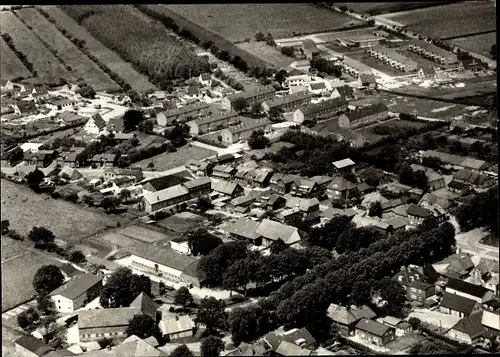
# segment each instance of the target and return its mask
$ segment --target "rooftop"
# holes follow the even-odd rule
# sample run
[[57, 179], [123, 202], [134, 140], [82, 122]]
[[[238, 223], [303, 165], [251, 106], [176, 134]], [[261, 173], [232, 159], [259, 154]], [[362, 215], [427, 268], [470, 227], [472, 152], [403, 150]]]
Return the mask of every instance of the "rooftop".
[[103, 309], [83, 310], [78, 312], [78, 325], [79, 329], [94, 328], [101, 328], [117, 326], [124, 326], [128, 325], [130, 320], [140, 311], [134, 307], [123, 307], [121, 308], [109, 308]]
[[192, 257], [184, 255], [170, 248], [165, 247], [161, 246], [155, 246], [148, 244], [139, 244], [130, 250], [131, 254], [132, 254], [155, 263], [166, 266], [168, 267], [182, 272], [192, 263], [196, 261], [196, 259]]
[[363, 318], [356, 324], [355, 328], [363, 331], [368, 332], [376, 336], [383, 337], [391, 328], [388, 326], [375, 321], [366, 319], [367, 318]]
[[55, 290], [51, 292], [51, 296], [60, 295], [69, 299], [73, 300], [85, 293], [88, 290], [94, 286], [102, 281], [102, 277], [92, 274], [81, 274], [83, 275], [78, 275], [68, 282]]
[[189, 194], [189, 192], [186, 188], [181, 185], [177, 185], [165, 189], [150, 193], [144, 195], [143, 198], [151, 205], [169, 200], [178, 197]]

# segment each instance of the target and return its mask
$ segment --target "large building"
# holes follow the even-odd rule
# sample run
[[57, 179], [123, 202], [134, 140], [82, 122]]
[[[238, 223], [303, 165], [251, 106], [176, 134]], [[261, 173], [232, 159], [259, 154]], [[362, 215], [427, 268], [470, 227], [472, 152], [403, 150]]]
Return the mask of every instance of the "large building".
[[300, 124], [307, 120], [324, 120], [329, 119], [347, 110], [348, 102], [343, 99], [339, 98], [336, 98], [325, 101], [319, 102], [320, 103], [311, 104], [304, 108], [300, 108], [296, 110], [293, 114], [293, 121], [298, 124]]
[[85, 132], [89, 134], [96, 135], [102, 133], [106, 128], [107, 124], [99, 113], [98, 113], [94, 115], [87, 121], [87, 122], [84, 127]]
[[238, 122], [238, 113], [234, 111], [230, 111], [228, 112], [224, 112], [201, 118], [196, 119], [187, 123], [190, 128], [190, 135], [200, 135], [218, 130], [229, 127], [229, 126]]
[[222, 142], [227, 145], [231, 145], [240, 141], [249, 139], [253, 131], [260, 130], [264, 131], [266, 133], [271, 130], [271, 122], [265, 118], [260, 120], [253, 120], [250, 122], [229, 128], [223, 130], [221, 134], [222, 138]]
[[449, 65], [453, 64], [458, 63], [458, 59], [456, 54], [450, 52], [438, 47], [431, 43], [427, 42], [424, 40], [415, 40], [417, 39], [411, 41], [408, 47], [408, 50], [412, 51], [441, 64], [445, 65]]
[[348, 57], [344, 56], [343, 58], [338, 64], [342, 66], [343, 71], [348, 73], [348, 74], [356, 77], [356, 78], [361, 74], [365, 73], [368, 74], [372, 73], [372, 68], [360, 62]]
[[173, 110], [168, 110], [157, 114], [157, 121], [158, 125], [162, 126], [166, 126], [171, 125], [174, 120], [185, 122], [194, 119], [199, 118], [197, 117], [204, 114], [208, 114], [210, 110], [210, 106], [205, 103], [201, 102], [190, 105], [185, 106], [181, 108]]
[[362, 107], [355, 110], [352, 110], [340, 116], [338, 124], [340, 128], [352, 129], [361, 127], [367, 125], [382, 121], [388, 118], [388, 109], [386, 105], [382, 104], [376, 104], [370, 106]]
[[230, 111], [233, 107], [233, 103], [237, 100], [241, 98], [246, 101], [247, 106], [251, 106], [257, 103], [260, 104], [265, 101], [272, 100], [275, 96], [276, 90], [271, 85], [263, 87], [255, 87], [233, 95], [228, 96], [222, 99], [221, 104], [224, 109]]
[[96, 298], [97, 298], [102, 287], [102, 277], [92, 274], [85, 274], [77, 276], [65, 284], [53, 291], [50, 295], [56, 309], [59, 313], [72, 313], [76, 310], [84, 306]]
[[347, 38], [337, 38], [336, 40], [341, 46], [350, 47], [366, 48], [376, 46], [385, 40], [385, 38], [376, 36], [364, 35], [360, 36], [354, 36]]
[[284, 112], [290, 112], [295, 110], [301, 107], [311, 103], [311, 99], [314, 98], [312, 94], [306, 91], [302, 91], [304, 92], [300, 92], [283, 96], [269, 101], [264, 102], [262, 105], [264, 112], [268, 113], [270, 111], [274, 109], [280, 109]]
[[413, 60], [398, 53], [392, 49], [380, 46], [371, 48], [367, 51], [369, 55], [374, 57], [384, 62], [392, 67], [404, 72], [412, 72], [418, 70], [418, 64]]

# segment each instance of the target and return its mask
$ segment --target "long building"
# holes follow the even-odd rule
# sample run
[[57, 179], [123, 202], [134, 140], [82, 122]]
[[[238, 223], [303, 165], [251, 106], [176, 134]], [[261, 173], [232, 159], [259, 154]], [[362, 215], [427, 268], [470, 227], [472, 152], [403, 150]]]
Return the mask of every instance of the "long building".
[[306, 120], [316, 120], [329, 119], [336, 115], [347, 110], [348, 106], [348, 102], [342, 98], [336, 98], [314, 104], [311, 104], [304, 108], [300, 108], [296, 110], [293, 114], [293, 121], [300, 124]]
[[303, 106], [311, 103], [311, 99], [314, 98], [312, 94], [306, 91], [296, 93], [287, 95], [282, 97], [276, 98], [272, 100], [264, 102], [262, 105], [264, 112], [268, 113], [271, 109], [281, 109], [285, 112], [290, 112]]
[[368, 51], [369, 55], [374, 57], [384, 62], [392, 67], [405, 72], [412, 72], [418, 70], [418, 64], [411, 59], [402, 55], [391, 49], [381, 46], [370, 48]]
[[341, 46], [350, 47], [366, 48], [376, 46], [386, 39], [381, 37], [366, 35], [362, 35], [360, 36], [355, 36], [343, 38], [337, 38], [336, 40]]
[[435, 45], [424, 40], [412, 40], [408, 46], [408, 50], [421, 55], [441, 64], [448, 65], [458, 63], [458, 59], [457, 55], [453, 53], [440, 48]]
[[367, 73], [368, 74], [372, 73], [372, 69], [368, 66], [360, 62], [345, 56], [344, 56], [343, 60], [338, 63], [342, 66], [343, 71], [347, 72], [347, 73], [356, 77], [357, 77], [361, 74]]
[[275, 97], [276, 90], [271, 86], [269, 85], [264, 87], [257, 87], [251, 88], [242, 92], [228, 96], [222, 99], [221, 104], [224, 109], [230, 111], [233, 107], [233, 103], [237, 100], [241, 98], [245, 100], [247, 105], [251, 106], [256, 103], [260, 104]]
[[200, 102], [192, 105], [188, 105], [174, 110], [169, 110], [162, 112], [158, 113], [157, 118], [158, 125], [165, 126], [172, 125], [172, 122], [175, 120], [182, 122], [188, 121], [191, 118], [197, 118], [201, 114], [208, 113], [210, 108], [209, 104]]
[[190, 135], [200, 135], [211, 132], [228, 127], [232, 124], [238, 123], [237, 122], [238, 113], [234, 111], [230, 111], [228, 112], [224, 112], [201, 118], [188, 122], [186, 123], [190, 128]]
[[271, 128], [271, 122], [265, 118], [260, 120], [253, 120], [247, 123], [226, 129], [222, 130], [222, 142], [225, 144], [230, 145], [238, 142], [242, 140], [248, 140], [250, 137], [253, 131], [259, 130], [263, 130], [265, 132], [269, 132]]
[[367, 125], [382, 121], [388, 118], [388, 109], [386, 105], [382, 104], [376, 104], [370, 106], [362, 107], [358, 109], [350, 111], [340, 116], [338, 124], [340, 128], [352, 129], [361, 127]]

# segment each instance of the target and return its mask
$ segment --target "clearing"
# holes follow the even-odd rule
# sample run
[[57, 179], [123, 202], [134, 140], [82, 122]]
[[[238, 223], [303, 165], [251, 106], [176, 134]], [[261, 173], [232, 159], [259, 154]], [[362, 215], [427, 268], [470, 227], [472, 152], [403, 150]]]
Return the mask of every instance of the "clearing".
[[177, 151], [172, 153], [168, 152], [162, 153], [147, 159], [142, 160], [133, 164], [135, 166], [140, 166], [144, 170], [151, 170], [147, 168], [149, 163], [153, 162], [155, 166], [154, 167], [156, 171], [163, 171], [184, 165], [190, 160], [198, 160], [216, 155], [216, 152], [196, 146], [186, 145], [177, 149]]
[[268, 45], [264, 42], [254, 42], [241, 42], [236, 46], [247, 51], [253, 54], [259, 58], [267, 62], [271, 65], [273, 65], [280, 68], [284, 68], [290, 65], [295, 59], [288, 57], [284, 55], [278, 50]]
[[300, 3], [291, 3], [286, 6], [279, 4], [245, 4], [189, 5], [164, 5], [170, 10], [202, 26], [219, 34], [232, 42], [241, 42], [248, 38], [254, 37], [257, 32], [271, 33], [275, 38], [284, 38], [299, 34], [308, 34], [339, 29], [353, 24], [358, 25], [361, 21], [353, 19], [345, 15], [318, 8], [308, 4]]
[[81, 205], [75, 204], [62, 200], [56, 200], [45, 194], [35, 194], [29, 188], [14, 183], [7, 180], [1, 179], [1, 213], [2, 219], [9, 219], [11, 228], [16, 230], [22, 235], [26, 237], [33, 226], [43, 226], [52, 231], [57, 239], [62, 239], [70, 243], [74, 243], [86, 236], [94, 234], [106, 228], [108, 223], [114, 223], [115, 219], [111, 216], [107, 216], [90, 210]]
[[25, 78], [33, 76], [29, 70], [28, 70], [17, 56], [9, 47], [5, 41], [0, 37], [0, 75], [2, 80], [10, 80], [21, 77]]
[[16, 12], [20, 18], [26, 22], [39, 37], [55, 51], [67, 66], [66, 69], [70, 71], [77, 78], [84, 78], [87, 83], [96, 90], [108, 91], [119, 90], [120, 86], [115, 82], [59, 31], [59, 30], [34, 8], [26, 8]]
[[491, 33], [469, 36], [454, 39], [447, 41], [454, 45], [460, 47], [478, 54], [481, 54], [486, 56], [490, 56], [491, 45], [496, 44], [496, 32]]
[[495, 4], [490, 1], [475, 1], [473, 2], [462, 2], [409, 11], [406, 11], [384, 15], [384, 17], [393, 21], [403, 24], [411, 31], [435, 38], [444, 38], [472, 34], [484, 31], [492, 30], [496, 30]]
[[126, 62], [121, 58], [116, 53], [109, 49], [91, 35], [84, 27], [80, 25], [55, 5], [43, 6], [42, 10], [55, 20], [57, 24], [68, 32], [72, 36], [81, 40], [85, 41], [84, 47], [103, 64], [125, 81], [137, 92], [144, 92], [151, 89], [156, 90], [157, 88], [148, 81], [147, 77], [141, 74], [134, 69], [130, 63]]
[[13, 41], [16, 50], [24, 54], [29, 62], [33, 63], [33, 70], [37, 72], [37, 77], [44, 81], [51, 83], [59, 82], [60, 77], [70, 82], [75, 82], [75, 77], [66, 70], [52, 54], [21, 21], [12, 12], [2, 11], [0, 15], [1, 31], [10, 35]]

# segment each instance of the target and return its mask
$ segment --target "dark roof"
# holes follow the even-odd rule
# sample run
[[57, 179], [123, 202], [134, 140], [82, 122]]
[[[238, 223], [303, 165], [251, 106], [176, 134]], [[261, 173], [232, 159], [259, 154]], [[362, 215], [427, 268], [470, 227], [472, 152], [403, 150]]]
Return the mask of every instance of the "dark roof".
[[116, 117], [110, 119], [107, 126], [109, 130], [119, 131], [123, 131], [124, 127], [123, 122], [123, 118], [121, 117]]
[[21, 101], [16, 104], [22, 114], [29, 113], [37, 111], [37, 109], [35, 103], [28, 101]]
[[388, 326], [372, 320], [370, 320], [363, 318], [356, 324], [355, 328], [372, 334], [376, 336], [383, 337], [386, 333], [388, 331], [392, 328]]
[[377, 83], [375, 78], [373, 74], [362, 74], [361, 73], [360, 78], [362, 85], [371, 84], [375, 84]]
[[263, 87], [260, 86], [247, 89], [245, 91], [232, 95], [228, 96], [228, 99], [232, 102], [239, 98], [248, 99], [253, 98], [259, 95], [264, 94], [269, 94], [274, 93], [277, 91], [270, 85]]
[[69, 264], [66, 264], [60, 268], [63, 273], [65, 274], [69, 277], [73, 277], [77, 275], [81, 275], [85, 273], [84, 272], [75, 268], [72, 264], [68, 263]]
[[240, 218], [228, 229], [228, 233], [254, 240], [262, 236], [256, 232], [259, 226], [259, 222], [246, 218]]
[[209, 73], [202, 73], [201, 75], [201, 79], [205, 81], [207, 81], [211, 79], [211, 74]]
[[190, 95], [198, 95], [199, 93], [200, 92], [198, 87], [194, 86], [189, 86], [187, 90], [187, 94]]
[[441, 300], [440, 305], [442, 307], [461, 312], [469, 316], [473, 311], [473, 310], [477, 303], [476, 301], [454, 294], [445, 291]]
[[450, 278], [447, 284], [446, 289], [450, 288], [476, 297], [481, 298], [489, 291], [488, 289], [478, 285], [473, 284], [463, 281], [459, 279]]
[[388, 112], [388, 108], [385, 104], [379, 103], [380, 104], [376, 104], [359, 108], [355, 110], [350, 111], [345, 115], [350, 119], [348, 120], [355, 121], [361, 119], [370, 115], [379, 114], [379, 113]]
[[99, 113], [92, 115], [91, 119], [93, 119], [95, 125], [101, 130], [106, 127], [106, 123], [102, 117]]
[[180, 184], [182, 184], [188, 181], [186, 178], [173, 174], [175, 175], [169, 175], [156, 178], [150, 180], [142, 184], [144, 185], [149, 184], [157, 191], [161, 190]]
[[133, 248], [132, 247], [131, 253], [142, 258], [171, 268], [182, 272], [193, 262], [197, 259], [179, 253], [174, 250], [170, 248], [155, 246], [148, 244], [140, 244]]
[[347, 85], [345, 85], [335, 88], [339, 93], [342, 97], [346, 97], [350, 96], [354, 93], [354, 89], [351, 87]]
[[[413, 268], [403, 267], [400, 272], [394, 276], [394, 279], [398, 280], [401, 284], [405, 285], [409, 285], [414, 281], [419, 281], [423, 282], [427, 281], [427, 280], [426, 276], [419, 272], [417, 269]], [[401, 282], [399, 279], [400, 275], [402, 278]], [[410, 278], [413, 277], [413, 280]]]
[[16, 340], [15, 343], [34, 353], [35, 355], [39, 356], [43, 356], [52, 351], [54, 350], [48, 345], [44, 343], [40, 340], [32, 336], [23, 336]]
[[288, 104], [303, 100], [309, 98], [309, 99], [313, 97], [314, 96], [310, 93], [306, 91], [301, 91], [303, 92], [299, 92], [283, 96], [284, 97], [279, 97], [267, 102], [266, 104], [267, 104], [269, 108], [279, 107]]
[[155, 320], [156, 320], [156, 313], [158, 309], [158, 305], [147, 295], [142, 292], [137, 296], [137, 297], [130, 305], [130, 307], [134, 307], [139, 308], [142, 313], [151, 317]]
[[344, 105], [347, 105], [347, 101], [345, 101], [341, 96], [340, 98], [336, 98], [309, 105], [305, 108], [301, 110], [305, 116], [311, 115], [324, 110], [333, 109], [340, 107]]
[[311, 83], [310, 86], [311, 90], [317, 90], [326, 89], [326, 86], [324, 82], [314, 82], [316, 83]]
[[84, 275], [79, 275], [74, 278], [67, 283], [63, 285], [50, 293], [51, 296], [60, 295], [69, 299], [73, 300], [77, 298], [86, 292], [91, 288], [102, 281], [102, 277], [92, 274], [82, 274]]
[[431, 211], [427, 209], [412, 203], [407, 209], [407, 214], [413, 216], [424, 218], [428, 217], [432, 215], [432, 213]]
[[486, 333], [486, 329], [482, 326], [481, 321], [482, 316], [483, 312], [479, 311], [480, 312], [476, 312], [470, 316], [463, 318], [452, 327], [452, 330], [455, 330], [464, 333], [474, 339]]

